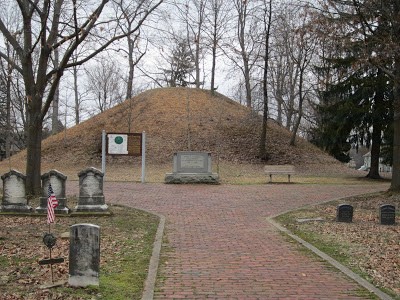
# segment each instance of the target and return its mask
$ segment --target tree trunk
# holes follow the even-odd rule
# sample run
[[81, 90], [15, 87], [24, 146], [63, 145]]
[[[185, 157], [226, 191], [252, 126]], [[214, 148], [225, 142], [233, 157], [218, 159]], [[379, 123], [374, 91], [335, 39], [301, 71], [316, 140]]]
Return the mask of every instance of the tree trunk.
[[[394, 56], [393, 97], [393, 107], [394, 113], [393, 130], [394, 134], [393, 139], [393, 154], [392, 177], [390, 191], [400, 193], [400, 56], [398, 48]], [[394, 1], [393, 11], [393, 15], [396, 16], [393, 23], [393, 36], [395, 40], [398, 47], [400, 44], [400, 21], [398, 17], [400, 13], [400, 5], [399, 1]]]
[[131, 99], [132, 97], [133, 86], [134, 70], [135, 65], [133, 59], [133, 52], [134, 42], [131, 38], [131, 36], [128, 36], [128, 56], [129, 68], [128, 73], [127, 88], [126, 99]]
[[216, 52], [217, 42], [214, 37], [212, 52], [212, 62], [211, 79], [211, 92], [214, 96], [215, 89], [216, 91], [215, 84], [215, 77], [216, 59]]
[[6, 126], [5, 153], [5, 157], [7, 158], [11, 156], [11, 138], [12, 134], [11, 125], [11, 81], [12, 67], [9, 63], [8, 66], [7, 70], [6, 89]]
[[74, 66], [73, 69], [74, 87], [75, 108], [75, 123], [76, 125], [80, 123], [80, 105], [78, 91], [78, 73], [77, 66]]
[[382, 138], [382, 117], [385, 110], [384, 97], [384, 90], [386, 86], [386, 76], [385, 79], [381, 80], [383, 73], [381, 69], [378, 69], [377, 79], [379, 80], [379, 84], [375, 85], [376, 92], [374, 98], [374, 102], [372, 114], [372, 122], [373, 130], [372, 134], [371, 157], [371, 164], [369, 172], [366, 178], [376, 179], [380, 179], [379, 168], [380, 153]]
[[252, 107], [251, 87], [250, 78], [250, 72], [247, 57], [248, 56], [244, 55], [244, 73], [245, 71], [244, 77], [245, 81], [246, 97], [246, 106], [250, 108]]
[[265, 9], [264, 19], [265, 45], [264, 61], [263, 82], [263, 118], [259, 149], [259, 155], [261, 160], [268, 160], [267, 147], [266, 148], [267, 136], [267, 125], [269, 104], [268, 97], [268, 80], [269, 58], [269, 45], [270, 31], [272, 19], [272, 0], [270, 0], [269, 5], [269, 11], [268, 22], [266, 19], [266, 6]]
[[366, 175], [367, 178], [376, 179], [380, 179], [381, 177], [379, 173], [379, 162], [380, 154], [381, 140], [381, 136], [382, 126], [380, 122], [376, 122], [373, 126], [372, 140], [371, 153], [371, 164], [369, 172], [367, 176]]
[[200, 88], [200, 31], [199, 29], [198, 35], [195, 42], [195, 80], [195, 84], [196, 88]]
[[[52, 135], [56, 134], [60, 131], [59, 124], [59, 87], [57, 87], [52, 103]], [[54, 68], [58, 68], [59, 66], [59, 52], [57, 47], [55, 50], [54, 48]]]
[[394, 113], [393, 130], [394, 128], [393, 145], [393, 156], [392, 177], [390, 190], [396, 192], [400, 192], [400, 57], [398, 54], [395, 59], [395, 65], [394, 88], [394, 98], [393, 103]]
[[[40, 119], [40, 106], [35, 106], [31, 108], [30, 107], [28, 112], [29, 116], [28, 121], [27, 151], [26, 178], [26, 189], [28, 196], [40, 195], [41, 189], [41, 151], [42, 129], [42, 122]], [[41, 101], [33, 100], [33, 101], [42, 103]]]

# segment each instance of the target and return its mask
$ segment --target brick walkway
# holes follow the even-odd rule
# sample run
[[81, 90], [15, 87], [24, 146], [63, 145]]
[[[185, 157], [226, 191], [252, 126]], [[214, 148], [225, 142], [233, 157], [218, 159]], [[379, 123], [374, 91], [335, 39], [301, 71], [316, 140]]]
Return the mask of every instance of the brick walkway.
[[162, 251], [168, 262], [159, 267], [164, 280], [156, 284], [155, 299], [329, 299], [363, 299], [355, 293], [360, 287], [342, 274], [328, 266], [323, 262], [300, 251], [298, 245], [290, 241], [265, 220], [271, 216], [306, 205], [347, 196], [387, 189], [388, 185], [327, 185], [275, 184], [238, 186], [228, 185], [213, 186], [199, 185], [181, 185], [118, 183], [106, 182], [105, 187], [105, 195], [108, 203], [118, 203], [163, 214], [166, 218], [166, 229], [165, 233], [169, 249]]

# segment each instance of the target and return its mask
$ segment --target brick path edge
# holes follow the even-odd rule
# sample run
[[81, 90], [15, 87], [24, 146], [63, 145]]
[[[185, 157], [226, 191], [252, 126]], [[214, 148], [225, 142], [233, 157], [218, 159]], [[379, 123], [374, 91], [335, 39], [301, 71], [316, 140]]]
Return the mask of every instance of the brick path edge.
[[141, 209], [139, 209], [153, 215], [159, 216], [159, 222], [153, 246], [153, 249], [149, 264], [149, 268], [147, 277], [144, 284], [144, 288], [141, 300], [152, 300], [154, 296], [154, 292], [157, 276], [158, 268], [160, 260], [160, 255], [161, 251], [164, 232], [165, 224], [165, 216]]
[[267, 218], [267, 221], [279, 230], [293, 239], [320, 257], [325, 261], [330, 264], [350, 278], [355, 281], [369, 291], [374, 294], [382, 300], [394, 300], [393, 298], [379, 289], [340, 263], [325, 253], [321, 251], [312, 245], [291, 232], [286, 228], [280, 225], [280, 224], [273, 220], [274, 217]]

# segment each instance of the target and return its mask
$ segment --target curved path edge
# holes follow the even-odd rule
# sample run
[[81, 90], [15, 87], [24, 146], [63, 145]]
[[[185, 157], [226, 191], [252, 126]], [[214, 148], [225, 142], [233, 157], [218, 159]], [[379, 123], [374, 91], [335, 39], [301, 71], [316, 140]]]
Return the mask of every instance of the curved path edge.
[[144, 288], [142, 296], [142, 300], [152, 300], [154, 296], [154, 293], [157, 276], [158, 268], [160, 260], [160, 255], [161, 251], [165, 225], [165, 216], [151, 212], [146, 210], [140, 209], [149, 213], [155, 215], [159, 217], [159, 222], [153, 246], [153, 249], [149, 264], [149, 268], [147, 277], [144, 284]]
[[266, 220], [279, 230], [293, 239], [317, 255], [330, 264], [355, 281], [369, 291], [374, 294], [380, 299], [385, 300], [393, 300], [393, 298], [379, 289], [340, 263], [339, 262], [317, 248], [294, 234], [286, 228], [282, 226], [271, 217]]

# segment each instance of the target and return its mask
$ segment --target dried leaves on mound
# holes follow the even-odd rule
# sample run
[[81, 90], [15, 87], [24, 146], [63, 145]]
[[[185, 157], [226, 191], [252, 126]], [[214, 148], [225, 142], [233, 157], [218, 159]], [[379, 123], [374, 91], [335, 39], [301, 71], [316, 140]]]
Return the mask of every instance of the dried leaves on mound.
[[[280, 218], [289, 228], [319, 248], [343, 263], [358, 273], [362, 274], [376, 286], [390, 291], [400, 299], [400, 216], [399, 212], [400, 206], [400, 197], [382, 193], [378, 194], [354, 197], [338, 202], [333, 202], [294, 212]], [[396, 205], [396, 215], [397, 221], [396, 225], [380, 225], [378, 209], [383, 204]], [[354, 215], [352, 223], [335, 222], [337, 205], [344, 203], [353, 205]], [[325, 221], [303, 222], [297, 222], [296, 220], [305, 218], [321, 218]]]
[[[42, 146], [42, 162], [48, 169], [58, 169], [70, 165], [80, 165], [89, 166], [101, 163], [101, 136], [102, 130], [109, 132], [146, 132], [146, 157], [149, 162], [155, 164], [171, 163], [173, 153], [177, 151], [203, 151], [212, 152], [214, 162], [217, 157], [223, 161], [237, 163], [261, 163], [258, 155], [259, 143], [262, 123], [261, 117], [248, 108], [220, 94], [211, 95], [210, 91], [198, 89], [180, 88], [161, 88], [147, 91], [136, 96], [82, 123], [43, 141]], [[328, 166], [334, 166], [340, 163], [313, 145], [297, 136], [296, 146], [288, 145], [292, 134], [285, 128], [273, 121], [269, 120], [267, 132], [267, 142], [266, 146], [269, 158], [268, 164], [283, 164], [287, 163], [306, 166], [312, 164]], [[26, 161], [26, 152], [23, 151], [11, 159], [10, 168], [23, 170], [26, 168], [20, 163]], [[5, 170], [9, 162], [0, 162], [0, 170]]]

